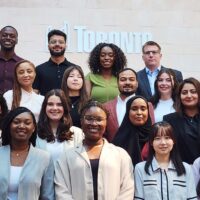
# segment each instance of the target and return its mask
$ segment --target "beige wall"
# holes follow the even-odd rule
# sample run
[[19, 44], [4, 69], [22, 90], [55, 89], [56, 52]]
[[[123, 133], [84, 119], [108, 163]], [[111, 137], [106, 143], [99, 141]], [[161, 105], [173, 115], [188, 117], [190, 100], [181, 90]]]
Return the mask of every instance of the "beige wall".
[[[116, 31], [120, 32], [124, 31], [129, 32], [150, 32], [154, 40], [158, 42], [162, 47], [163, 56], [162, 61], [162, 65], [176, 68], [182, 71], [185, 77], [193, 76], [200, 79], [200, 68], [199, 64], [200, 56], [200, 1], [198, 0], [147, 0], [58, 0], [0, 0], [0, 21], [1, 27], [9, 24], [17, 28], [19, 35], [19, 42], [16, 50], [19, 55], [25, 58], [33, 61], [36, 65], [46, 61], [49, 57], [49, 53], [45, 49], [45, 33], [49, 24], [56, 28], [61, 28], [66, 20], [72, 28], [77, 25], [82, 25], [93, 31], [102, 31], [107, 32]], [[87, 61], [88, 53], [81, 53], [69, 52], [65, 54], [69, 60], [82, 66], [86, 72], [88, 72]], [[135, 53], [130, 54], [126, 53], [128, 60], [128, 66], [132, 67], [136, 70], [142, 69], [143, 65], [141, 58], [141, 54]], [[76, 46], [76, 33], [73, 29], [72, 34], [72, 45]]]

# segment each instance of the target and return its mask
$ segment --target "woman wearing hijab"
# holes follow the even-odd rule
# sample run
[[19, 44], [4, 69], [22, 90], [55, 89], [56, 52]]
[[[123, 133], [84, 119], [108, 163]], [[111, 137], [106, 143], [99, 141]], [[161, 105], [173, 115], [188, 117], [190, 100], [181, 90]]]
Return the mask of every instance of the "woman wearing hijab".
[[114, 144], [123, 148], [128, 152], [132, 159], [132, 160], [134, 167], [137, 163], [142, 161], [142, 157], [141, 152], [145, 144], [148, 140], [148, 137], [151, 130], [151, 119], [149, 113], [148, 103], [146, 99], [144, 97], [140, 96], [134, 96], [127, 102], [126, 111], [124, 118], [120, 127], [119, 128], [113, 141]]

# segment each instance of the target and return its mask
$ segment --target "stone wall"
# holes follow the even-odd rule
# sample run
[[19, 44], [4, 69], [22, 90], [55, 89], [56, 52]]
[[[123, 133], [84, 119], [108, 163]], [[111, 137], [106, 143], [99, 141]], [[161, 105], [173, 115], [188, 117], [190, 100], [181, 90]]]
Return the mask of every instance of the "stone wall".
[[[73, 29], [76, 26], [85, 26], [87, 30], [91, 30], [94, 32], [112, 32], [151, 33], [153, 40], [158, 42], [161, 46], [163, 55], [162, 64], [169, 67], [176, 68], [182, 71], [185, 78], [190, 76], [194, 76], [200, 80], [200, 68], [199, 64], [200, 56], [200, 0], [178, 0], [174, 1], [170, 0], [167, 1], [153, 0], [73, 0], [9, 0], [0, 0], [0, 28], [6, 25], [12, 25], [17, 28], [19, 35], [19, 41], [16, 50], [19, 55], [34, 62], [36, 65], [45, 61], [49, 58], [49, 54], [46, 49], [45, 42], [47, 28], [50, 26], [53, 28], [62, 28], [66, 22], [71, 27], [70, 44], [73, 48], [77, 46], [77, 31]], [[87, 64], [88, 52], [77, 52], [74, 48], [72, 52], [66, 52], [66, 56], [69, 60], [82, 66], [86, 74], [89, 70]], [[128, 66], [138, 70], [143, 68], [143, 63], [139, 52], [133, 53], [126, 53], [128, 60]]]

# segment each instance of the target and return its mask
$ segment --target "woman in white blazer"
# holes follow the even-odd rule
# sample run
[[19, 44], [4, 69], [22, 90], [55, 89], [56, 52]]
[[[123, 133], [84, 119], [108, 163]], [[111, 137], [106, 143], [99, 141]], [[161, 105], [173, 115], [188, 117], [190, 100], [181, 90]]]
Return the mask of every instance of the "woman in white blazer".
[[42, 150], [35, 148], [36, 136], [36, 122], [33, 113], [28, 109], [24, 107], [18, 107], [10, 112], [6, 117], [2, 130], [2, 147], [0, 147], [0, 156], [1, 160], [0, 169], [0, 199], [5, 200], [5, 199], [14, 200], [39, 200], [37, 199], [46, 200], [55, 200], [54, 191], [54, 185], [53, 181], [54, 175], [54, 166], [50, 156], [48, 153]]
[[38, 127], [38, 136], [36, 142], [36, 146], [49, 152], [55, 162], [57, 159], [63, 151], [75, 146], [81, 142], [82, 142], [84, 135], [81, 129], [77, 127], [71, 126], [72, 123], [64, 92], [59, 89], [53, 89], [47, 93], [43, 102], [39, 118]]
[[65, 199], [72, 200], [90, 200], [88, 199], [95, 200], [133, 200], [134, 190], [133, 168], [131, 159], [125, 150], [107, 142], [103, 137], [105, 131], [107, 120], [107, 112], [102, 106], [102, 105], [95, 101], [89, 101], [83, 108], [81, 114], [81, 123], [83, 131], [85, 134], [85, 138], [82, 143], [73, 148], [66, 153], [63, 153], [56, 163], [55, 168], [55, 181], [56, 199], [61, 200]]

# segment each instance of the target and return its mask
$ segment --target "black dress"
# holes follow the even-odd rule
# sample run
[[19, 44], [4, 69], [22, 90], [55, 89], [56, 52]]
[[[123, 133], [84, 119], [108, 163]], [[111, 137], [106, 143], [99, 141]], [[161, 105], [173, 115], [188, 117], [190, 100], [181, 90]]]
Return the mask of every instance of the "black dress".
[[163, 119], [169, 123], [173, 127], [174, 133], [176, 137], [178, 147], [181, 157], [183, 161], [188, 163], [191, 164], [195, 161], [194, 160], [200, 156], [200, 116], [199, 114], [193, 117], [192, 118], [185, 115], [180, 115], [180, 114], [176, 112], [164, 116]]
[[70, 115], [72, 119], [73, 126], [75, 126], [81, 128], [80, 117], [80, 113], [78, 112], [78, 108], [80, 100], [80, 96], [73, 96], [75, 97], [70, 97], [71, 102]]

